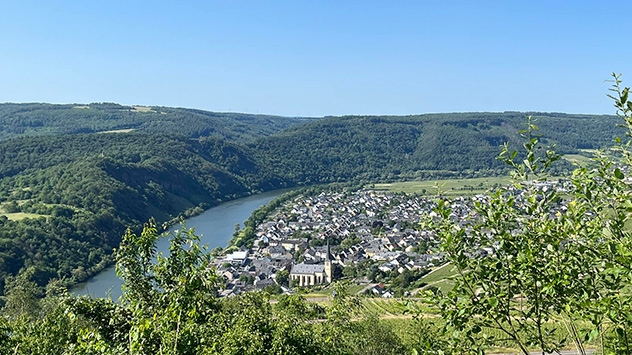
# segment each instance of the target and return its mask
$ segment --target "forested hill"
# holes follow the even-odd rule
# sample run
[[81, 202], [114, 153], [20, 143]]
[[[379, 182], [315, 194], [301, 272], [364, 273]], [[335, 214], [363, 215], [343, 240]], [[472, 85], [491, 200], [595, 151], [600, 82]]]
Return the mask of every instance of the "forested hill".
[[72, 104], [60, 105], [38, 103], [18, 104], [6, 103], [0, 105], [0, 140], [20, 136], [31, 136], [88, 133], [129, 130], [147, 133], [175, 134], [194, 138], [210, 136], [237, 142], [244, 142], [257, 138], [273, 134], [296, 124], [308, 122], [314, 119], [231, 113], [218, 113], [192, 109], [167, 107], [125, 106], [113, 103]]
[[[400, 117], [392, 116], [370, 116], [332, 117], [316, 121], [309, 124], [292, 127], [278, 134], [261, 139], [252, 145], [255, 151], [283, 176], [296, 182], [327, 182], [362, 178], [368, 180], [403, 177], [420, 178], [455, 175], [498, 174], [504, 167], [502, 162], [494, 159], [500, 152], [500, 146], [505, 142], [510, 142], [516, 149], [519, 144], [518, 131], [524, 129], [526, 113], [508, 112], [504, 113], [464, 113], [432, 114]], [[616, 116], [597, 116], [542, 113], [527, 113], [534, 117], [546, 144], [555, 145], [558, 152], [575, 155], [581, 149], [605, 148], [611, 145], [615, 136], [623, 134], [618, 126]]]
[[[73, 277], [78, 281], [97, 271], [118, 244], [126, 226], [138, 227], [154, 216], [159, 222], [166, 221], [186, 211], [199, 211], [226, 200], [284, 186], [284, 182], [252, 158], [253, 154], [246, 148], [213, 138], [194, 140], [182, 137], [130, 133], [107, 135], [100, 134], [18, 138], [0, 142], [0, 254], [0, 287], [6, 276], [30, 268], [34, 279], [43, 285], [52, 277]], [[25, 214], [31, 218], [19, 219]]]
[[[94, 104], [86, 108], [70, 105], [0, 104], [0, 136], [13, 138], [0, 140], [0, 292], [6, 276], [28, 270], [34, 280], [43, 286], [51, 278], [68, 277], [75, 281], [84, 279], [104, 265], [127, 226], [138, 227], [152, 216], [160, 222], [201, 210], [217, 203], [256, 192], [292, 186], [335, 181], [383, 181], [387, 179], [501, 174], [503, 166], [495, 158], [506, 140], [518, 145], [516, 132], [523, 127], [525, 113], [477, 113], [439, 114], [399, 117], [329, 117], [304, 124], [298, 119], [230, 114], [213, 121], [214, 114], [201, 111], [164, 108], [133, 108], [110, 104]], [[578, 149], [609, 148], [614, 136], [623, 135], [612, 116], [593, 116], [535, 113], [542, 134], [563, 153], [580, 153]], [[84, 132], [125, 129], [135, 129], [121, 134], [78, 133]], [[287, 130], [271, 134], [291, 125]]]

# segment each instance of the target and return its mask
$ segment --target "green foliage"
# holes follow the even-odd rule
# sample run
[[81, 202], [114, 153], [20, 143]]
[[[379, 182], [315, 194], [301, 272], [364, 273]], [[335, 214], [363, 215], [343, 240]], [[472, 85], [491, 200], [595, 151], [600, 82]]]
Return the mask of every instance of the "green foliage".
[[10, 201], [3, 206], [4, 211], [7, 213], [16, 213], [21, 211], [16, 201]]
[[359, 237], [353, 236], [349, 236], [351, 237], [346, 238], [340, 243], [340, 247], [343, 249], [348, 249], [352, 246], [356, 245], [362, 242], [362, 241]]
[[146, 107], [138, 109], [134, 107], [115, 104], [92, 103], [87, 105], [57, 105], [37, 103], [27, 104], [0, 104], [0, 139], [14, 138], [20, 136], [31, 136], [88, 133], [122, 130], [133, 130], [139, 132], [155, 134], [173, 134], [196, 138], [208, 136], [242, 142], [273, 134], [293, 125], [310, 121], [313, 119], [230, 113], [217, 113], [192, 109], [161, 107]]
[[[85, 108], [77, 108], [70, 105], [8, 104], [0, 106], [0, 124], [6, 123], [8, 135], [22, 137], [0, 142], [0, 198], [3, 212], [24, 212], [47, 217], [7, 221], [0, 215], [0, 281], [30, 267], [36, 268], [36, 282], [43, 287], [49, 279], [64, 277], [71, 283], [82, 281], [101, 270], [111, 262], [110, 254], [128, 225], [139, 233], [143, 221], [153, 217], [159, 222], [176, 221], [178, 216], [189, 217], [223, 201], [262, 191], [317, 182], [350, 181], [360, 185], [364, 180], [463, 175], [500, 173], [502, 169], [492, 157], [499, 143], [518, 126], [515, 113], [429, 115], [405, 117], [349, 117], [324, 119], [269, 136], [280, 129], [304, 120], [282, 119], [260, 116], [219, 115], [192, 110], [160, 108], [155, 107], [147, 112], [114, 104], [92, 104]], [[585, 140], [593, 147], [603, 147], [603, 138], [613, 136], [608, 129], [611, 117], [549, 115], [550, 119], [540, 121], [566, 127], [569, 121], [580, 122], [582, 127], [606, 127], [583, 132]], [[251, 245], [255, 228], [277, 205], [273, 203], [258, 210], [235, 235], [231, 245], [239, 247]], [[555, 138], [562, 150], [577, 153], [571, 141], [577, 130], [570, 128]], [[80, 134], [76, 133], [133, 127], [135, 132], [123, 134]], [[216, 137], [243, 142], [255, 137], [260, 139], [247, 145], [230, 143]], [[61, 132], [74, 133], [70, 135], [53, 135]], [[190, 139], [172, 134], [201, 138]], [[440, 138], [445, 132], [450, 138]]]
[[406, 347], [390, 325], [380, 321], [376, 316], [369, 316], [364, 319], [353, 323], [353, 330], [349, 334], [352, 338], [350, 341], [353, 354], [372, 355], [393, 355], [406, 353]]
[[280, 270], [282, 271], [277, 271], [275, 281], [276, 281], [278, 285], [285, 286], [289, 286], [289, 274], [290, 276], [289, 270]]
[[[317, 304], [309, 303], [300, 295], [281, 295], [273, 306], [265, 292], [252, 292], [231, 298], [218, 299], [216, 295], [219, 277], [209, 266], [210, 257], [197, 243], [198, 238], [191, 231], [184, 228], [170, 238], [169, 256], [156, 255], [155, 245], [158, 235], [156, 226], [150, 221], [139, 236], [128, 230], [117, 252], [117, 269], [125, 283], [123, 296], [118, 304], [110, 300], [68, 296], [51, 285], [45, 300], [33, 299], [42, 311], [34, 315], [19, 314], [13, 318], [0, 317], [0, 353], [15, 354], [272, 354], [384, 354], [402, 353], [404, 346], [396, 335], [382, 324], [375, 328], [375, 320], [352, 322], [352, 311], [358, 304], [357, 299], [348, 296], [345, 284], [337, 284], [331, 307], [325, 309]], [[25, 283], [18, 281], [9, 283], [12, 290], [16, 290]], [[7, 297], [15, 295], [11, 290]]]
[[22, 317], [29, 318], [36, 318], [41, 312], [39, 299], [42, 295], [41, 290], [36, 283], [31, 280], [35, 270], [31, 268], [17, 276], [9, 276], [5, 282], [5, 294], [2, 298], [4, 305], [2, 309], [2, 313], [10, 318], [15, 319]]
[[280, 182], [272, 178], [269, 171], [253, 162], [247, 150], [215, 139], [206, 139], [198, 141], [160, 136], [130, 134], [126, 135], [80, 135], [57, 137], [26, 138], [0, 142], [0, 193], [9, 201], [2, 204], [4, 212], [20, 211], [47, 215], [47, 218], [28, 218], [17, 221], [3, 220], [0, 230], [0, 281], [30, 267], [35, 267], [35, 281], [42, 287], [52, 278], [67, 277], [72, 282], [82, 281], [104, 268], [111, 260], [109, 254], [119, 244], [126, 225], [139, 231], [142, 222], [153, 216], [161, 222], [173, 220], [186, 210], [197, 213], [222, 201], [279, 186]]
[[[503, 113], [485, 113], [435, 114], [400, 117], [387, 116], [383, 117], [368, 116], [330, 117], [304, 125], [292, 127], [275, 135], [260, 139], [252, 144], [258, 155], [283, 176], [293, 181], [308, 183], [331, 182], [351, 180], [371, 182], [404, 178], [413, 179], [428, 179], [440, 177], [467, 177], [497, 175], [505, 171], [504, 165], [495, 159], [498, 153], [498, 147], [508, 141], [512, 147], [520, 144], [514, 133], [521, 129], [521, 113], [507, 112]], [[533, 118], [539, 120], [543, 129], [551, 133], [543, 143], [556, 145], [561, 153], [579, 153], [578, 149], [605, 148], [616, 135], [616, 117], [534, 113]], [[555, 169], [564, 170], [571, 165], [561, 161]]]
[[[210, 256], [196, 243], [197, 237], [186, 229], [172, 236], [169, 256], [156, 255], [155, 246], [159, 228], [152, 221], [141, 231], [140, 224], [153, 216], [160, 222], [172, 221], [179, 215], [190, 216], [223, 201], [269, 189], [322, 182], [349, 181], [359, 183], [384, 179], [497, 174], [503, 171], [502, 161], [492, 159], [500, 144], [509, 140], [502, 157], [519, 179], [546, 179], [549, 172], [561, 164], [556, 153], [538, 147], [556, 143], [558, 152], [578, 154], [578, 149], [604, 148], [614, 136], [613, 117], [534, 113], [525, 133], [524, 152], [513, 153], [522, 113], [481, 113], [387, 117], [331, 117], [269, 136], [302, 120], [153, 107], [144, 111], [114, 104], [90, 104], [86, 109], [65, 105], [0, 105], [0, 138], [14, 138], [0, 142], [0, 199], [4, 213], [20, 211], [47, 216], [13, 221], [0, 215], [0, 271], [5, 303], [0, 321], [0, 353], [27, 354], [373, 354], [412, 351], [473, 351], [497, 344], [555, 350], [565, 343], [553, 321], [567, 324], [567, 341], [573, 341], [581, 351], [588, 342], [614, 353], [629, 352], [631, 300], [629, 294], [632, 239], [629, 232], [632, 195], [625, 179], [632, 164], [628, 140], [617, 140], [617, 151], [623, 158], [624, 165], [601, 153], [592, 165], [578, 169], [570, 181], [576, 187], [569, 192], [542, 191], [520, 180], [514, 186], [527, 192], [525, 201], [518, 200], [511, 191], [501, 190], [476, 208], [479, 217], [471, 227], [471, 234], [449, 218], [450, 207], [440, 201], [434, 225], [458, 274], [454, 290], [438, 301], [450, 335], [435, 341], [434, 328], [419, 320], [416, 342], [405, 344], [382, 323], [370, 318], [355, 321], [357, 301], [339, 284], [330, 307], [324, 309], [296, 296], [280, 296], [278, 306], [271, 307], [267, 293], [255, 292], [229, 299], [217, 299], [218, 277], [209, 266]], [[118, 271], [125, 281], [125, 291], [120, 303], [66, 296], [51, 285], [43, 301], [41, 287], [54, 278], [75, 283], [99, 271], [110, 262], [110, 250], [119, 245], [125, 226], [133, 226], [124, 236], [116, 254]], [[227, 252], [252, 243], [256, 226], [284, 201], [306, 191], [296, 191], [256, 211], [237, 232]], [[614, 103], [632, 138], [632, 105], [615, 75]], [[382, 278], [374, 265], [368, 264], [335, 273]], [[403, 273], [393, 280], [400, 289], [412, 288], [419, 275]], [[78, 134], [131, 128], [141, 133], [113, 134]], [[495, 252], [487, 257], [476, 257], [468, 252], [488, 247]], [[563, 213], [557, 213], [562, 199], [572, 199]], [[535, 118], [548, 138], [536, 136]], [[358, 242], [350, 237], [342, 247]]]
[[[459, 274], [454, 277], [456, 283], [452, 291], [438, 297], [436, 301], [446, 322], [445, 331], [451, 334], [450, 347], [463, 351], [480, 351], [490, 346], [508, 343], [526, 355], [533, 348], [543, 352], [555, 352], [571, 342], [580, 353], [586, 353], [586, 344], [598, 344], [602, 353], [629, 353], [632, 344], [628, 339], [630, 329], [630, 299], [632, 240], [629, 227], [632, 195], [632, 190], [625, 181], [625, 172], [630, 171], [632, 161], [626, 158], [621, 165], [598, 152], [592, 164], [578, 168], [569, 179], [572, 187], [567, 191], [539, 188], [537, 183], [546, 181], [550, 165], [560, 157], [555, 152], [540, 145], [540, 138], [533, 135], [537, 128], [529, 116], [526, 130], [521, 132], [524, 139], [524, 159], [516, 163], [518, 153], [505, 147], [500, 157], [514, 169], [515, 184], [509, 188], [502, 188], [475, 206], [475, 218], [467, 228], [450, 218], [451, 208], [447, 201], [439, 200], [436, 212], [440, 217], [430, 222], [443, 242], [442, 249]], [[628, 88], [621, 89], [619, 76], [615, 76], [614, 97], [618, 115], [625, 120], [628, 137], [632, 129], [632, 107], [627, 98]], [[616, 139], [618, 151], [625, 157], [629, 157], [630, 140]], [[566, 336], [560, 337], [558, 329], [551, 324], [564, 324]], [[498, 335], [491, 335], [483, 329], [495, 329]], [[487, 249], [487, 256], [473, 252]]]

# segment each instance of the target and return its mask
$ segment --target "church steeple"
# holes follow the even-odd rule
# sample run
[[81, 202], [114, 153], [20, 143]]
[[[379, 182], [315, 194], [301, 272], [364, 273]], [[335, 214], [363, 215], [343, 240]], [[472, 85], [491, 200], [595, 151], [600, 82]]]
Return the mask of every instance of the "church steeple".
[[327, 238], [327, 250], [325, 258], [324, 266], [324, 270], [326, 277], [326, 282], [332, 282], [332, 271], [331, 256], [330, 249], [329, 238]]

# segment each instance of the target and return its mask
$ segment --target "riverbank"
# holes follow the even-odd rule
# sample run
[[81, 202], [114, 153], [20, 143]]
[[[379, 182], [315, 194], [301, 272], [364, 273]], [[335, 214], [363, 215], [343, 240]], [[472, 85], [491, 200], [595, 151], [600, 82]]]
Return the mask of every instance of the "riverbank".
[[[195, 228], [195, 233], [201, 237], [200, 244], [207, 244], [209, 250], [218, 247], [225, 248], [231, 239], [235, 229], [235, 224], [241, 224], [249, 218], [254, 211], [278, 197], [291, 190], [287, 189], [280, 189], [253, 195], [225, 202], [209, 209], [198, 215], [185, 219], [185, 225], [189, 228]], [[115, 300], [121, 295], [120, 287], [122, 283], [116, 274], [115, 266], [111, 265], [85, 282], [78, 284], [70, 291], [79, 295], [90, 295], [94, 297], [110, 297]], [[157, 251], [168, 252], [169, 238], [160, 238], [157, 243]], [[180, 227], [175, 225], [166, 231], [172, 231]]]

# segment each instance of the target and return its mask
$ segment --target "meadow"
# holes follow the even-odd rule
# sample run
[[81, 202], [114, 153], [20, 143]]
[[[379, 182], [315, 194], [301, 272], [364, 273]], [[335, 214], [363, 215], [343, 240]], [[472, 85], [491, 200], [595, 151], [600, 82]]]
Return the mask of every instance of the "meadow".
[[447, 179], [416, 181], [410, 181], [387, 183], [382, 183], [371, 185], [372, 188], [376, 190], [395, 192], [413, 193], [425, 195], [436, 195], [440, 194], [447, 197], [468, 196], [473, 196], [478, 194], [482, 194], [493, 188], [509, 184], [511, 183], [511, 177], [507, 176], [500, 176], [496, 177], [473, 178], [465, 179]]

